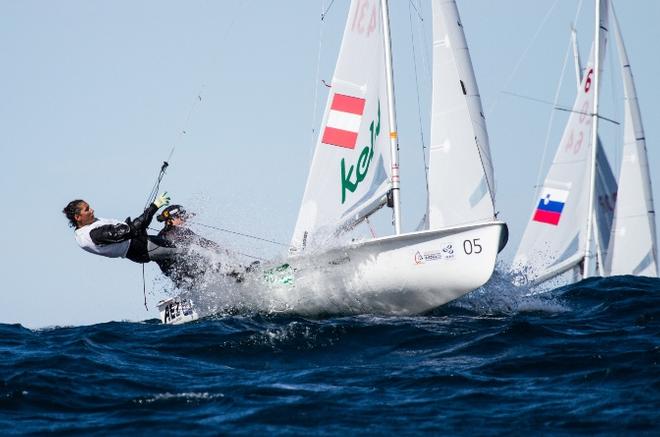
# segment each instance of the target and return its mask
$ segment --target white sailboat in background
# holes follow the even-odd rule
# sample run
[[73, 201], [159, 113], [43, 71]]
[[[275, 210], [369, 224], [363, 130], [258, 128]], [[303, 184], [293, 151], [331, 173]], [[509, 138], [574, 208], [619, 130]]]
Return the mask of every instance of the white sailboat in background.
[[[335, 312], [350, 313], [412, 314], [428, 311], [481, 286], [491, 277], [498, 252], [505, 246], [508, 234], [506, 224], [495, 217], [493, 172], [483, 111], [465, 38], [455, 1], [433, 0], [433, 90], [428, 193], [419, 193], [428, 199], [427, 229], [402, 234], [399, 200], [399, 179], [398, 146], [387, 0], [351, 0], [342, 42], [301, 206], [291, 242], [292, 249], [283, 281], [272, 281], [269, 298], [288, 303], [280, 310], [302, 314]], [[389, 204], [393, 209], [393, 235], [356, 242], [346, 239], [348, 232]], [[322, 296], [311, 297], [313, 287], [320, 288]], [[296, 300], [289, 297], [296, 293], [305, 295]]]
[[617, 196], [617, 184], [598, 135], [598, 106], [599, 78], [607, 40], [610, 5], [608, 0], [596, 0], [596, 27], [592, 52], [583, 76], [579, 81], [578, 93], [552, 164], [536, 199], [535, 207], [514, 260], [514, 268], [523, 272], [529, 282], [539, 283], [566, 274], [570, 282], [596, 275], [629, 274], [657, 276], [657, 260], [651, 187], [640, 115], [629, 65], [618, 25], [614, 27], [624, 84], [626, 111], [624, 134], [624, 162], [622, 166]]

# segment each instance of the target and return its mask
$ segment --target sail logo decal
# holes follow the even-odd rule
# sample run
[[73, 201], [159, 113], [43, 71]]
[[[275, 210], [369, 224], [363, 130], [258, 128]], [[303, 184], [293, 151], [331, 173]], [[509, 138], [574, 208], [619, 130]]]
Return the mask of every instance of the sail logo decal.
[[369, 128], [370, 132], [370, 146], [365, 146], [360, 153], [356, 164], [346, 167], [345, 159], [341, 158], [340, 166], [342, 199], [340, 203], [344, 204], [346, 200], [346, 194], [347, 190], [354, 193], [358, 186], [365, 178], [367, 174], [374, 155], [374, 147], [380, 132], [380, 101], [378, 101], [377, 120], [372, 121]]
[[564, 207], [570, 191], [556, 189], [544, 188], [541, 193], [538, 205], [533, 216], [533, 221], [554, 225], [558, 225]]
[[354, 149], [356, 144], [364, 110], [366, 101], [365, 99], [339, 94], [335, 94], [332, 101], [321, 143], [327, 144], [350, 149]]

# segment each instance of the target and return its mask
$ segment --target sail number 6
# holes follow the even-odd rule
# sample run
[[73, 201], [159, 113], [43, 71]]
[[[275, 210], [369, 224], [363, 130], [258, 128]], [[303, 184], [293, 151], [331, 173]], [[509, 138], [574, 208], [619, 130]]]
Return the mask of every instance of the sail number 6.
[[476, 239], [468, 240], [464, 240], [463, 243], [464, 252], [468, 255], [474, 254], [478, 254], [482, 252], [482, 247], [480, 243], [479, 244], [480, 238], [474, 238]]

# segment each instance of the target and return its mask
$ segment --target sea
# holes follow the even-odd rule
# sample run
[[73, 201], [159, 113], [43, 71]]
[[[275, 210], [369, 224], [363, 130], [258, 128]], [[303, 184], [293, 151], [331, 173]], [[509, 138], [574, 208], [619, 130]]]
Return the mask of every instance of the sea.
[[19, 325], [0, 324], [0, 425], [5, 435], [29, 434], [104, 435], [410, 435], [447, 433], [453, 435], [551, 434], [566, 435], [660, 435], [660, 280], [626, 276], [592, 279], [536, 294], [513, 286], [483, 287], [424, 316], [402, 317], [367, 315], [311, 317], [262, 313], [216, 315], [178, 326], [163, 325], [157, 320], [118, 322], [31, 330]]

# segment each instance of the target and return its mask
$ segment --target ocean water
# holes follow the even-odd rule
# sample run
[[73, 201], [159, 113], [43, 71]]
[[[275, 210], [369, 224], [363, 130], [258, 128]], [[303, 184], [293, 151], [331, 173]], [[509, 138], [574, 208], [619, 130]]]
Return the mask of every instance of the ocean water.
[[302, 434], [413, 434], [446, 432], [469, 435], [514, 433], [573, 434], [660, 434], [660, 280], [628, 277], [588, 280], [533, 296], [514, 287], [485, 287], [427, 315], [412, 317], [353, 316], [312, 319], [292, 316], [257, 314], [214, 316], [181, 326], [165, 326], [154, 320], [141, 323], [116, 322], [87, 326], [30, 330], [18, 325], [0, 325], [0, 425], [6, 434], [57, 432], [67, 434]]

